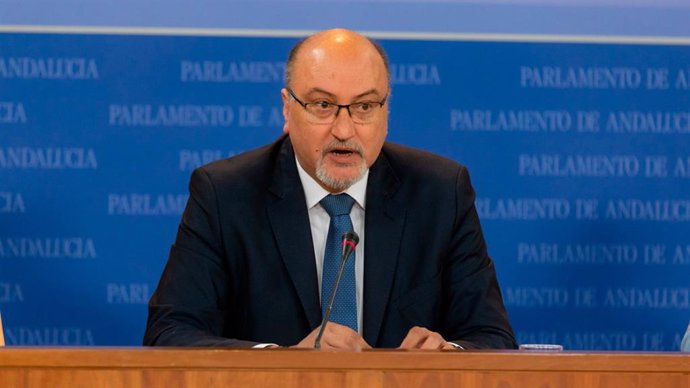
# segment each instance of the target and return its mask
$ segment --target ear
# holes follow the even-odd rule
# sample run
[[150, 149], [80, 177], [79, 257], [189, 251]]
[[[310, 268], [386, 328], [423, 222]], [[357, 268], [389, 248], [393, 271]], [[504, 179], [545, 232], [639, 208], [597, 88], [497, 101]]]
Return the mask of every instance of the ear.
[[286, 88], [282, 88], [281, 91], [281, 98], [283, 103], [282, 114], [283, 112], [284, 121], [283, 132], [287, 134], [289, 131], [288, 123], [289, 119], [289, 108], [290, 96]]

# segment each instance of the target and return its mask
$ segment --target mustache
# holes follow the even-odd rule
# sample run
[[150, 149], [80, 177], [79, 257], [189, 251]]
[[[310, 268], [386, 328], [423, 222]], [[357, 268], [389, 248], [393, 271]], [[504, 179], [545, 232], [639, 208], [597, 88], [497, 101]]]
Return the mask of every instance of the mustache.
[[362, 147], [357, 143], [353, 141], [349, 140], [344, 141], [336, 140], [332, 140], [323, 147], [321, 151], [321, 157], [332, 151], [337, 150], [346, 150], [357, 154], [363, 157], [364, 152]]

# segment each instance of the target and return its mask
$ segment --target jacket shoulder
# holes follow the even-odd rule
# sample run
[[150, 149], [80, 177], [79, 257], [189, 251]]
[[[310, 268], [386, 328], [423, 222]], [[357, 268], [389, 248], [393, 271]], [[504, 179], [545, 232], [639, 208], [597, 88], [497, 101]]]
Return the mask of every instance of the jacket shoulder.
[[461, 173], [466, 174], [467, 170], [465, 166], [451, 159], [426, 151], [394, 143], [386, 142], [382, 150], [382, 153], [394, 171], [402, 177], [423, 177], [426, 179], [433, 179], [435, 178], [443, 180], [452, 179]]

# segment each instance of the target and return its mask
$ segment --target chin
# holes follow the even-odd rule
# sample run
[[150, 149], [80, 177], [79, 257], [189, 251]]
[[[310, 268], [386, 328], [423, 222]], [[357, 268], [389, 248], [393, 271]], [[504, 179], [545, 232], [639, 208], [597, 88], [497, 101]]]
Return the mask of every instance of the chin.
[[327, 186], [338, 191], [344, 191], [355, 183], [360, 180], [363, 175], [360, 169], [353, 168], [353, 170], [346, 174], [343, 173], [335, 174], [330, 170], [317, 170], [317, 176], [322, 183]]

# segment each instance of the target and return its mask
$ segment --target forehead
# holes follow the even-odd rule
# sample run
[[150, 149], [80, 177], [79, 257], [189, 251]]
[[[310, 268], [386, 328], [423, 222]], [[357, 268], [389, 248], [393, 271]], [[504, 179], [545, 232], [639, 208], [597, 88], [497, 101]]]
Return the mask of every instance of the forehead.
[[388, 74], [384, 62], [379, 52], [367, 39], [359, 36], [337, 39], [326, 39], [315, 37], [305, 42], [296, 55], [293, 67], [293, 85], [306, 91], [313, 89], [325, 90], [337, 95], [353, 93], [374, 89], [384, 94], [387, 90]]

